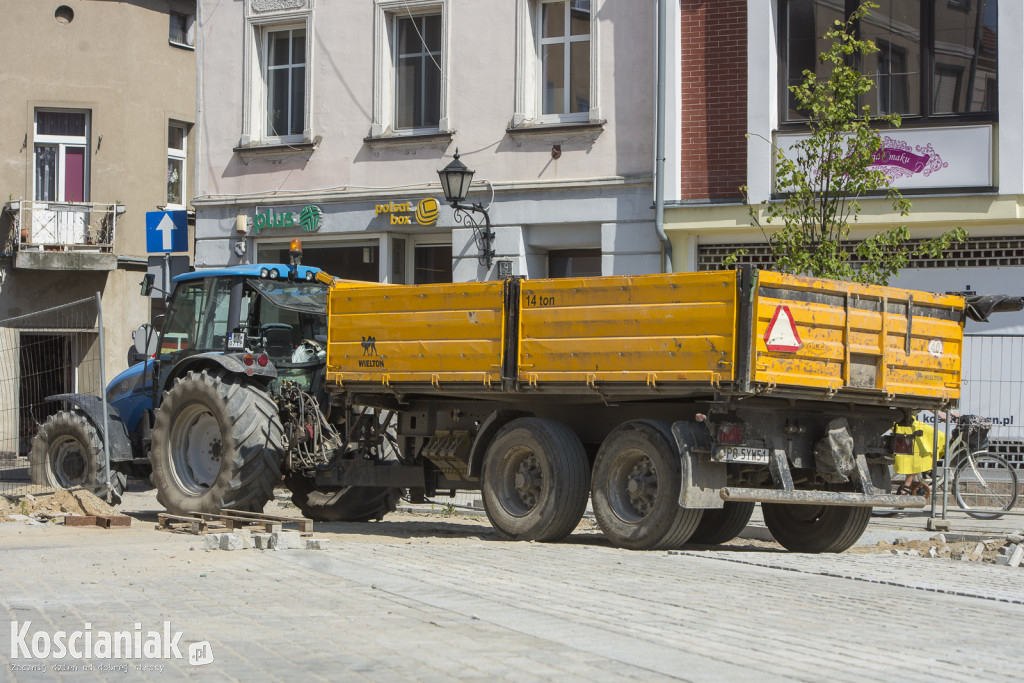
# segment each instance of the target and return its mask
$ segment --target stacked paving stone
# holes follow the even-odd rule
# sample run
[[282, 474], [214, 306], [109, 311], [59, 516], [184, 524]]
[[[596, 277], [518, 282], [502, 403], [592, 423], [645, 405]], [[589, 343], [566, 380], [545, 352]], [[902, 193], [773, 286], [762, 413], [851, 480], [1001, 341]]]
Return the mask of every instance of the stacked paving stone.
[[287, 550], [304, 548], [308, 550], [326, 550], [329, 544], [327, 539], [304, 539], [298, 531], [278, 531], [271, 533], [253, 533], [245, 528], [233, 532], [209, 534], [205, 534], [205, 550], [240, 550], [249, 549], [272, 550]]

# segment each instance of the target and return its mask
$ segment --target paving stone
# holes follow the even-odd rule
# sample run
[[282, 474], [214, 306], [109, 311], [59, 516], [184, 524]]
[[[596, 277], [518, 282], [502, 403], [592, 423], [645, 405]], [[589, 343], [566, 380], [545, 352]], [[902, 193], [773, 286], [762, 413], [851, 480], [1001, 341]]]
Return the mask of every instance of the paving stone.
[[204, 537], [204, 546], [205, 550], [214, 550], [220, 548], [221, 540], [221, 534], [206, 534]]
[[270, 549], [279, 550], [295, 549], [300, 547], [301, 539], [299, 532], [291, 531], [276, 531], [270, 535]]
[[327, 539], [306, 539], [306, 550], [325, 550], [329, 547], [330, 541]]
[[243, 538], [239, 535], [235, 533], [224, 533], [220, 535], [220, 541], [219, 548], [222, 550], [227, 550], [231, 551], [236, 550], [240, 550], [244, 548]]
[[1024, 558], [1024, 545], [1018, 544], [1009, 557], [1007, 565], [1014, 568], [1019, 566]]
[[257, 533], [251, 537], [254, 548], [266, 550], [271, 548], [270, 544], [271, 534]]

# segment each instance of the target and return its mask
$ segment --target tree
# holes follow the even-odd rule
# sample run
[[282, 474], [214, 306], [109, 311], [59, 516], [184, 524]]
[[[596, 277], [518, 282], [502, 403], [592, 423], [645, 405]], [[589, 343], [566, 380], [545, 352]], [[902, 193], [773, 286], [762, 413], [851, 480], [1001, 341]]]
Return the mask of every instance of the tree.
[[[966, 242], [967, 232], [959, 227], [933, 239], [912, 243], [908, 228], [901, 224], [852, 245], [848, 242], [851, 221], [855, 223], [861, 210], [860, 197], [879, 193], [892, 203], [893, 211], [907, 217], [912, 204], [894, 187], [884, 171], [871, 165], [881, 152], [881, 137], [876, 129], [881, 124], [899, 128], [902, 119], [896, 113], [872, 117], [870, 106], [861, 102], [874, 85], [872, 79], [857, 69], [858, 58], [880, 50], [872, 41], [857, 38], [855, 24], [879, 5], [865, 0], [845, 22], [837, 20], [824, 36], [830, 46], [817, 58], [832, 68], [827, 80], [805, 69], [802, 82], [790, 87], [799, 109], [808, 115], [809, 136], [793, 145], [789, 151], [775, 148], [775, 171], [777, 188], [786, 195], [781, 199], [750, 206], [751, 221], [767, 236], [779, 271], [874, 284], [887, 284], [915, 255], [937, 257], [953, 244]], [[765, 223], [779, 222], [784, 226], [769, 234], [759, 217], [763, 214]], [[741, 250], [726, 258], [726, 264], [735, 263], [745, 251]]]

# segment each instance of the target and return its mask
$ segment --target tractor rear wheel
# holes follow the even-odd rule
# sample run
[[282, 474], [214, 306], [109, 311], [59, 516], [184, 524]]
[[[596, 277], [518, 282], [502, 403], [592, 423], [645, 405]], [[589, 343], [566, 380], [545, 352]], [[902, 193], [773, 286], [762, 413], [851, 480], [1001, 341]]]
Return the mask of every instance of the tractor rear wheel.
[[204, 370], [200, 372], [191, 371], [176, 380], [157, 411], [152, 440], [151, 460], [158, 501], [174, 514], [217, 513], [225, 508], [260, 512], [273, 495], [273, 489], [281, 479], [280, 466], [284, 452], [284, 436], [276, 405], [269, 394], [254, 384], [244, 382], [223, 371]]

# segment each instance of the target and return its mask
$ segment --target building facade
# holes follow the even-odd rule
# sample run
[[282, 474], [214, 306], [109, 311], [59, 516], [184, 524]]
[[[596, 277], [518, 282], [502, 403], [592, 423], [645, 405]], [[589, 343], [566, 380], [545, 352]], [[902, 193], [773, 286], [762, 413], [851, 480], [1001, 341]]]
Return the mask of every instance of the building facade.
[[[661, 247], [654, 224], [652, 193], [654, 79], [653, 64], [654, 11], [651, 3], [621, 3], [608, 0], [510, 0], [501, 3], [466, 0], [370, 0], [342, 3], [319, 0], [255, 0], [227, 5], [202, 0], [199, 4], [198, 138], [196, 267], [286, 259], [291, 238], [303, 238], [304, 262], [345, 278], [398, 283], [473, 281], [511, 274], [531, 277], [652, 272], [659, 270]], [[477, 174], [468, 201], [486, 207], [495, 234], [491, 246], [443, 201], [437, 174], [456, 154]]]
[[[160, 208], [187, 209], [192, 185], [192, 132], [195, 104], [194, 0], [146, 0], [124, 3], [71, 0], [50, 3], [33, 0], [0, 0], [0, 92], [0, 208], [0, 322], [101, 294], [107, 378], [125, 369], [132, 331], [151, 317], [150, 300], [139, 296], [139, 283], [147, 267], [145, 212]], [[59, 316], [43, 330], [24, 329], [12, 322], [0, 360], [16, 388], [31, 345], [44, 367], [38, 373], [46, 379], [36, 392], [45, 395], [76, 391], [99, 392], [100, 386], [86, 386], [78, 371], [85, 360], [96, 361], [98, 343], [82, 344], [76, 330], [61, 330]], [[4, 434], [15, 428], [22, 434], [22, 450], [44, 414], [21, 413], [22, 426], [2, 425]], [[0, 398], [5, 408], [31, 399], [24, 390]]]
[[[1024, 273], [1024, 49], [1017, 38], [1024, 30], [1024, 5], [1006, 0], [877, 0], [879, 5], [857, 30], [881, 49], [863, 60], [862, 70], [873, 75], [876, 86], [869, 94], [873, 112], [901, 114], [901, 128], [882, 131], [884, 156], [879, 161], [914, 207], [909, 217], [899, 217], [884, 198], [867, 198], [850, 238], [860, 239], [895, 225], [907, 224], [914, 238], [929, 238], [961, 225], [970, 233], [970, 243], [938, 260], [915, 261], [892, 284], [934, 291], [1003, 292]], [[668, 197], [665, 228], [672, 241], [677, 270], [714, 269], [739, 246], [749, 250], [751, 262], [764, 264], [771, 256], [764, 235], [752, 223], [747, 207], [778, 196], [773, 177], [772, 145], [787, 149], [806, 132], [802, 112], [797, 111], [787, 87], [800, 80], [803, 69], [821, 69], [815, 58], [823, 49], [822, 35], [835, 20], [845, 18], [858, 4], [852, 0], [724, 0], [714, 3], [681, 1], [681, 34], [678, 113], [678, 165], [681, 170], [678, 195]], [[972, 324], [968, 329], [1024, 333], [1024, 316], [1002, 316], [985, 329]], [[720, 59], [725, 50], [735, 59]], [[739, 186], [750, 187], [746, 198]]]

